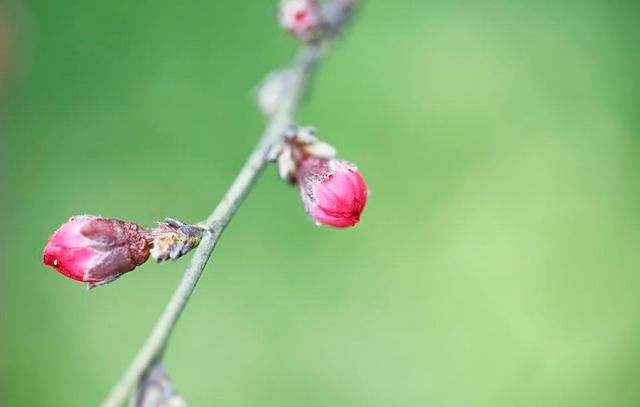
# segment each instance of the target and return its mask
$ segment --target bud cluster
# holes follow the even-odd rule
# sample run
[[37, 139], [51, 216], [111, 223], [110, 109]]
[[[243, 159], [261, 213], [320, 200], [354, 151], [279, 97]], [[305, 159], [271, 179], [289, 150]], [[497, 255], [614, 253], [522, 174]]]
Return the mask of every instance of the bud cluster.
[[[146, 229], [134, 223], [92, 215], [82, 215], [71, 218], [50, 237], [43, 253], [43, 262], [68, 278], [87, 283], [90, 288], [110, 283], [145, 262], [151, 257], [160, 263], [169, 260], [177, 260], [199, 244], [205, 229], [169, 218], [152, 229]], [[291, 185], [297, 185], [306, 211], [315, 223], [341, 228], [350, 227], [358, 223], [368, 197], [368, 189], [355, 164], [336, 158], [336, 148], [318, 139], [315, 129], [308, 127], [292, 127], [268, 153], [270, 159], [276, 162], [279, 176]], [[338, 34], [350, 18], [359, 0], [281, 0], [278, 12], [278, 19], [281, 26], [306, 44], [317, 44], [330, 36]], [[263, 82], [256, 94], [259, 107], [267, 118], [272, 118], [280, 108], [291, 84], [292, 71], [284, 69], [270, 74]]]
[[363, 178], [355, 165], [344, 160], [335, 158], [336, 152], [335, 148], [317, 138], [315, 129], [308, 127], [292, 127], [285, 135], [282, 142], [274, 146], [270, 153], [269, 159], [276, 162], [279, 176], [290, 184], [298, 186], [303, 204], [307, 213], [317, 225], [327, 225], [339, 228], [351, 227], [358, 223], [365, 206], [368, 194], [368, 190]]
[[[340, 34], [343, 29], [350, 19], [359, 1], [355, 0], [281, 0], [278, 10], [278, 20], [281, 27], [290, 33], [300, 41], [307, 44], [316, 44], [328, 37]], [[258, 87], [255, 93], [255, 98], [258, 106], [265, 118], [270, 119], [275, 115], [281, 105], [291, 81], [291, 73], [289, 69], [286, 68], [270, 72]]]

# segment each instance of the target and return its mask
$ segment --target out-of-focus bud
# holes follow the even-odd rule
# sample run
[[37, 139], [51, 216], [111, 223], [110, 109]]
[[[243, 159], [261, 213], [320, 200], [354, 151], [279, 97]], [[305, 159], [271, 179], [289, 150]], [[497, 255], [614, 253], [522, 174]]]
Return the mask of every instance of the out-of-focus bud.
[[143, 377], [137, 389], [130, 398], [129, 407], [187, 407], [186, 401], [180, 396], [176, 394], [171, 381], [162, 365], [156, 362]]
[[73, 217], [64, 224], [50, 237], [43, 254], [43, 263], [52, 267], [62, 274], [75, 280], [88, 283], [89, 288], [109, 283], [146, 261], [150, 253], [150, 245], [146, 238], [147, 232], [140, 226], [120, 220], [87, 215]]
[[174, 219], [168, 218], [148, 233], [152, 243], [151, 255], [156, 261], [160, 263], [170, 259], [174, 261], [181, 257], [198, 245], [205, 230], [197, 226], [189, 225]]
[[353, 14], [355, 8], [359, 2], [358, 0], [328, 0], [321, 3], [321, 9], [324, 20], [328, 30], [333, 34], [339, 34], [350, 19]]
[[351, 227], [358, 223], [367, 200], [368, 190], [363, 178], [353, 164], [343, 160], [311, 156], [301, 162], [298, 171], [297, 180], [302, 200], [308, 214], [317, 225], [323, 224], [339, 228]]
[[259, 108], [263, 115], [268, 119], [273, 117], [278, 110], [281, 104], [287, 88], [291, 75], [289, 71], [285, 69], [269, 73], [267, 76], [259, 86], [256, 92], [256, 101]]
[[282, 0], [278, 10], [278, 17], [280, 25], [303, 42], [311, 43], [320, 40], [325, 30], [325, 26], [321, 11], [316, 0]]

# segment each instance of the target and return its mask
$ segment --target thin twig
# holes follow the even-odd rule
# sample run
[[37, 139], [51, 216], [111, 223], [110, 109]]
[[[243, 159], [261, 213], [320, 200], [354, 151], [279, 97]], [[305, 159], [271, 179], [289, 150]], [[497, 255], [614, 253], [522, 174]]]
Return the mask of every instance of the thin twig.
[[315, 67], [324, 52], [321, 44], [302, 48], [288, 68], [291, 74], [288, 85], [277, 112], [270, 121], [261, 139], [221, 201], [209, 217], [199, 224], [207, 229], [178, 286], [142, 348], [119, 381], [103, 402], [102, 407], [116, 407], [124, 404], [128, 396], [145, 372], [150, 368], [154, 361], [161, 359], [171, 334], [183, 311], [222, 233], [238, 209], [254, 183], [267, 164], [267, 154], [271, 146], [281, 138], [289, 126], [294, 124], [294, 116]]

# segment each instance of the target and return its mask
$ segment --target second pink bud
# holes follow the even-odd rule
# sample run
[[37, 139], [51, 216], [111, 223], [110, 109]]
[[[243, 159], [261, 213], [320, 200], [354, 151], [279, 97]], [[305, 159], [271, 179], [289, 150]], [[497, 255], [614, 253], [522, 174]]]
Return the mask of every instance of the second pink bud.
[[365, 207], [368, 195], [368, 190], [363, 178], [354, 165], [346, 161], [338, 159], [315, 157], [311, 156], [305, 159], [300, 165], [297, 176], [297, 180], [302, 200], [308, 215], [318, 224], [322, 224], [340, 228], [345, 228], [354, 226], [359, 222], [361, 214]]

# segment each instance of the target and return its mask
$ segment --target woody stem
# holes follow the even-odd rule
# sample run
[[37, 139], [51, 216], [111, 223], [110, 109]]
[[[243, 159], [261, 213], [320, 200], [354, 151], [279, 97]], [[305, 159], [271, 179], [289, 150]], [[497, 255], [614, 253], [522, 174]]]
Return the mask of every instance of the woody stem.
[[103, 407], [120, 407], [145, 373], [155, 362], [161, 359], [173, 331], [192, 294], [221, 235], [239, 208], [258, 177], [263, 171], [267, 163], [267, 155], [272, 145], [280, 140], [289, 126], [293, 124], [296, 111], [314, 70], [323, 54], [323, 44], [302, 47], [287, 69], [291, 75], [278, 110], [269, 122], [260, 140], [220, 202], [207, 219], [200, 223], [206, 230], [198, 247], [188, 265], [180, 282], [144, 344], [123, 375], [102, 403]]

